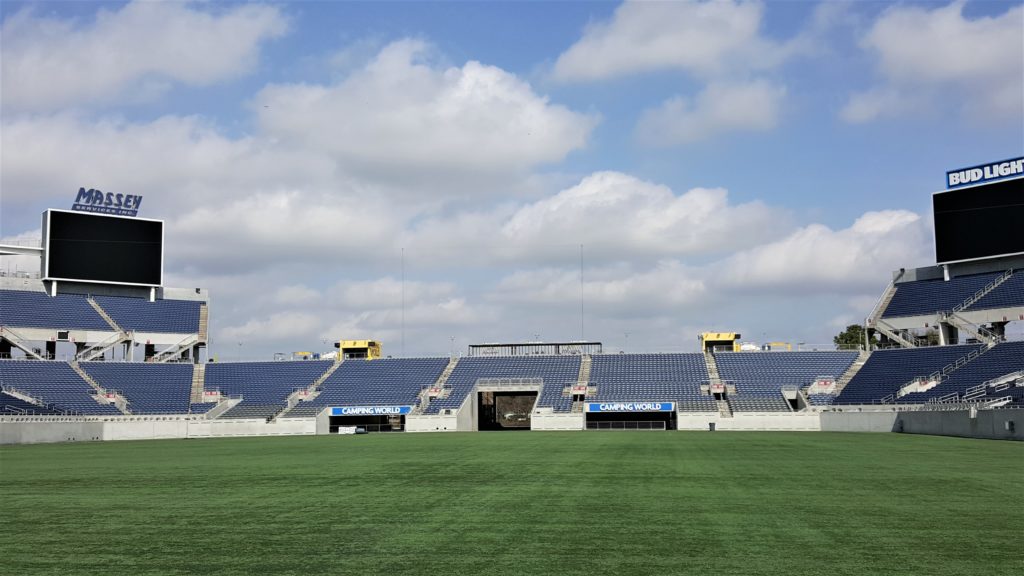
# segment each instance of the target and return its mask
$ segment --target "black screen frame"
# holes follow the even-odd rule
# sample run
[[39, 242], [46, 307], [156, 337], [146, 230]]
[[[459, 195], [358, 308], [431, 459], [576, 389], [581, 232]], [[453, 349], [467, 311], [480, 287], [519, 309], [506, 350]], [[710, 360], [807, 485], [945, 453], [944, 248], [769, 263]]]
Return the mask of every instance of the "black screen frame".
[[[44, 239], [43, 280], [131, 286], [163, 287], [164, 273], [165, 241], [166, 226], [163, 220], [128, 217], [91, 213], [87, 212], [49, 209], [43, 213], [43, 233]], [[68, 274], [69, 270], [61, 269], [60, 259], [70, 257], [61, 253], [67, 250], [63, 240], [54, 238], [54, 223], [58, 225], [58, 233], [61, 225], [66, 225], [68, 219], [97, 219], [92, 222], [85, 220], [78, 220], [86, 226], [106, 224], [110, 226], [132, 227], [152, 225], [158, 228], [159, 245], [157, 249], [147, 249], [136, 250], [142, 257], [154, 258], [157, 250], [159, 254], [158, 268], [120, 276], [110, 272], [88, 274]], [[85, 242], [101, 243], [115, 241], [111, 239], [101, 239], [91, 240], [87, 238]], [[150, 236], [155, 237], [156, 233], [150, 232]], [[76, 255], [82, 253], [76, 249]], [[151, 244], [153, 240], [145, 241]], [[114, 270], [112, 264], [109, 270]]]
[[[932, 204], [935, 255], [937, 264], [952, 264], [1020, 255], [1024, 254], [1024, 235], [1018, 232], [1014, 235], [1013, 225], [1024, 221], [1024, 177], [1016, 177], [944, 190], [933, 193]], [[1001, 227], [1002, 240], [998, 236], [994, 241], [1010, 241], [1006, 251], [990, 253], [981, 249], [981, 239], [977, 240], [978, 245], [955, 248], [951, 246], [961, 239], [973, 239], [986, 234], [985, 227], [980, 224], [985, 221]], [[985, 194], [1013, 196], [1020, 193], [1021, 203], [1008, 211], [1005, 204], [984, 206], [986, 198], [980, 197]], [[970, 202], [970, 195], [979, 196], [978, 202]], [[957, 217], [959, 211], [962, 215]]]

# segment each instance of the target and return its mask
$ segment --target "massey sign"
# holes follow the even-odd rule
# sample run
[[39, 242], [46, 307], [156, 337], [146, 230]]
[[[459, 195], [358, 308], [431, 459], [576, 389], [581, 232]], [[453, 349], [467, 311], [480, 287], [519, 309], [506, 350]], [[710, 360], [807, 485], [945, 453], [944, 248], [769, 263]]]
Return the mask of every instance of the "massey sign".
[[80, 188], [72, 208], [75, 211], [82, 211], [122, 216], [137, 216], [138, 210], [142, 200], [142, 196], [108, 192], [104, 193], [100, 190]]

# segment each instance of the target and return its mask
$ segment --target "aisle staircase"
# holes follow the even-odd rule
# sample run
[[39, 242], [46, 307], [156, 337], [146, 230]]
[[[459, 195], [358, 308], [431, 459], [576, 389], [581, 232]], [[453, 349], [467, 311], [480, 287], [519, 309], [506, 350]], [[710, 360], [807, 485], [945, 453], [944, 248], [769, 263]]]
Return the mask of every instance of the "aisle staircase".
[[208, 341], [208, 335], [209, 313], [208, 306], [205, 302], [200, 305], [199, 320], [198, 333], [199, 341], [204, 343]]
[[340, 367], [343, 362], [342, 360], [337, 360], [322, 374], [309, 385], [307, 387], [294, 390], [286, 400], [286, 407], [273, 416], [274, 419], [284, 416], [293, 408], [298, 405], [312, 400], [321, 394], [321, 387], [326, 380]]
[[917, 378], [904, 385], [895, 393], [882, 398], [883, 403], [893, 402], [897, 399], [912, 393], [926, 391], [940, 384], [953, 373], [976, 359], [994, 347], [995, 343], [989, 343], [975, 349], [951, 363], [923, 378]]
[[190, 403], [195, 404], [204, 402], [205, 378], [205, 364], [193, 364], [193, 371], [190, 394]]
[[906, 348], [913, 348], [917, 347], [916, 343], [904, 336], [901, 331], [895, 328], [883, 320], [882, 316], [893, 298], [897, 290], [896, 283], [905, 273], [901, 271], [887, 286], [885, 290], [867, 317], [865, 323], [868, 328], [877, 330], [890, 340], [896, 342]]
[[861, 350], [857, 358], [836, 382], [835, 391], [835, 395], [838, 396], [849, 382], [852, 380], [865, 364], [870, 356], [870, 352]]
[[952, 308], [951, 312], [955, 314], [970, 307], [985, 296], [1011, 278], [1014, 274], [1014, 269], [1010, 268], [997, 278], [992, 281], [973, 295], [960, 304]]
[[450, 389], [446, 388], [448, 379], [458, 365], [459, 358], [455, 356], [451, 356], [448, 364], [433, 384], [420, 391], [419, 397], [420, 401], [418, 406], [414, 408], [413, 414], [423, 414], [433, 399], [445, 398], [450, 393]]
[[[72, 361], [68, 363], [77, 374], [93, 388], [95, 393], [93, 396], [97, 403], [102, 405], [111, 404], [113, 405], [124, 414], [131, 414], [128, 404], [128, 400], [119, 391], [109, 391], [101, 386], [81, 367], [77, 361]], [[113, 402], [110, 402], [110, 395], [113, 395]]]

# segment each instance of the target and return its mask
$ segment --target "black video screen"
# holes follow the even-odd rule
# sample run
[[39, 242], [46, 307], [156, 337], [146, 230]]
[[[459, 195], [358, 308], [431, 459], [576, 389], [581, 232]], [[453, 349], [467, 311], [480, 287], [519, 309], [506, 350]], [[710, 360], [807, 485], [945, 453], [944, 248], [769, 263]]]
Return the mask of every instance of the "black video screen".
[[47, 231], [46, 274], [48, 278], [92, 282], [138, 284], [156, 286], [162, 285], [163, 222], [76, 212], [63, 212], [50, 210]]
[[933, 194], [936, 256], [937, 263], [942, 263], [984, 258], [1002, 255], [1024, 253], [1024, 178], [999, 181], [980, 186]]

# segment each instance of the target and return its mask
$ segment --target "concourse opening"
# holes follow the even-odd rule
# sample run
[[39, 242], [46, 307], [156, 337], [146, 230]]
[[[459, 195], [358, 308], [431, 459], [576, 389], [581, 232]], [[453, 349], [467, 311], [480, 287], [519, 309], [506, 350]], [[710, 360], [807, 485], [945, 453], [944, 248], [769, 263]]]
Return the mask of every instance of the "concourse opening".
[[586, 408], [586, 430], [677, 430], [677, 414], [673, 403], [661, 403], [587, 403]]
[[478, 425], [478, 431], [493, 431], [497, 430], [506, 431], [530, 430], [532, 412], [537, 400], [538, 393], [534, 391], [483, 391], [478, 393], [477, 405]]

